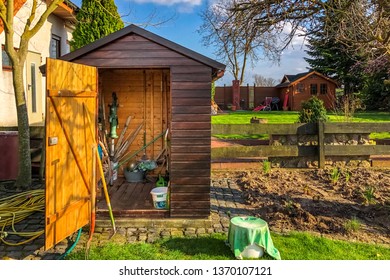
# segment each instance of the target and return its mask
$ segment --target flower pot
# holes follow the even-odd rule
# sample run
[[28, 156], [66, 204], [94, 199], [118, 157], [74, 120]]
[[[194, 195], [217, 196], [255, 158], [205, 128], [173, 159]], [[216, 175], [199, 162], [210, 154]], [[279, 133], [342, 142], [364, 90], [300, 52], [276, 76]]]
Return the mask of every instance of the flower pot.
[[125, 177], [127, 182], [139, 182], [143, 181], [145, 173], [144, 171], [131, 171], [125, 170], [124, 173]]

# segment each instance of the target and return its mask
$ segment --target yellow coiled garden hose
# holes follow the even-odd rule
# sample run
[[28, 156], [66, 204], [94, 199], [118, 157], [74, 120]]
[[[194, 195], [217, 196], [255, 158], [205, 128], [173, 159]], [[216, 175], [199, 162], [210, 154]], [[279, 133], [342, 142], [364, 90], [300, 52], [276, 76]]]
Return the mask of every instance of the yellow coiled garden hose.
[[[44, 190], [40, 189], [41, 190], [33, 190], [9, 196], [4, 198], [0, 198], [0, 241], [7, 245], [16, 246], [27, 243], [37, 238], [44, 233], [44, 229], [34, 232], [18, 232], [15, 228], [15, 224], [20, 222], [29, 216], [36, 212], [44, 212], [45, 206], [45, 195]], [[5, 240], [7, 237], [13, 235], [17, 235], [23, 238], [28, 238], [20, 242], [14, 243]]]

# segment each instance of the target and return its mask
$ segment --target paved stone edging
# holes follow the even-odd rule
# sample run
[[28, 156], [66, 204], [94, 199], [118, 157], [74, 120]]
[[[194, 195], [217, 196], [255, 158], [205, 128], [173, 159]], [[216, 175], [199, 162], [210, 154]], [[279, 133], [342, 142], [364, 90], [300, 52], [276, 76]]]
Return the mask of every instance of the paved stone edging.
[[[245, 204], [245, 200], [241, 196], [241, 192], [239, 188], [235, 183], [228, 179], [219, 179], [217, 180], [212, 180], [210, 199], [211, 205], [211, 216], [207, 219], [161, 219], [157, 220], [143, 219], [125, 219], [117, 218], [116, 221], [117, 232], [113, 235], [113, 230], [109, 220], [105, 220], [97, 221], [95, 231], [91, 244], [99, 246], [111, 242], [124, 243], [143, 242], [152, 243], [158, 239], [162, 238], [179, 237], [200, 237], [215, 233], [227, 234], [229, 227], [230, 217], [241, 215], [251, 215], [251, 209]], [[0, 241], [0, 259], [51, 260], [59, 259], [68, 249], [71, 245], [77, 234], [76, 232], [72, 237], [61, 242], [48, 251], [44, 251], [44, 236], [42, 235], [33, 241], [23, 245], [17, 246], [8, 246]], [[44, 225], [44, 217], [43, 213], [36, 213], [18, 225], [18, 230], [42, 229]], [[81, 236], [75, 250], [83, 250], [89, 237], [88, 231], [90, 226], [87, 226]], [[11, 240], [15, 242], [21, 241], [15, 236]], [[7, 190], [8, 195], [11, 190]]]

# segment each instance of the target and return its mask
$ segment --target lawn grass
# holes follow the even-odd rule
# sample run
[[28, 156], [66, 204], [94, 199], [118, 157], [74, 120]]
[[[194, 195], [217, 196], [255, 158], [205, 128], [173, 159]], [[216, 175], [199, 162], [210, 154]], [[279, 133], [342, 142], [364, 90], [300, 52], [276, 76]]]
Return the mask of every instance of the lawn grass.
[[[134, 243], [122, 244], [108, 243], [101, 247], [96, 247], [92, 246], [89, 252], [89, 259], [94, 260], [234, 260], [235, 258], [232, 252], [225, 242], [227, 238], [225, 234], [213, 234], [213, 235], [195, 238], [189, 238], [181, 237], [166, 239], [161, 239], [152, 244], [146, 243]], [[273, 233], [272, 237], [274, 245], [280, 252], [282, 259], [287, 260], [390, 260], [390, 248], [386, 246], [332, 240], [321, 237], [316, 237], [307, 233], [291, 233], [287, 235], [281, 235]], [[85, 253], [82, 249], [71, 253], [67, 258], [73, 260], [81, 260], [85, 259]], [[272, 259], [267, 254], [262, 259]]]
[[[268, 119], [268, 123], [296, 123], [298, 120], [298, 116], [299, 112], [295, 111], [262, 111], [258, 112], [246, 111], [237, 111], [233, 112], [229, 112], [225, 114], [216, 115], [212, 116], [212, 124], [246, 124], [250, 123], [250, 119], [253, 117]], [[349, 119], [349, 121], [354, 122], [390, 122], [390, 112], [359, 112], [355, 113], [354, 117]], [[336, 113], [328, 113], [329, 121], [334, 122], [345, 122], [345, 116]]]
[[[252, 117], [267, 119], [269, 124], [297, 123], [299, 112], [293, 111], [262, 111], [258, 112], [246, 111], [236, 111], [234, 112], [230, 112], [223, 114], [212, 116], [212, 124], [249, 124]], [[348, 121], [353, 122], [390, 122], [390, 112], [356, 112], [353, 118], [349, 118]], [[246, 135], [235, 134], [233, 135], [212, 135], [221, 139], [267, 139], [270, 137], [266, 134]], [[328, 113], [329, 121], [332, 122], [342, 122], [346, 121], [345, 118], [342, 114], [332, 113]], [[372, 133], [370, 136], [371, 139], [390, 139], [390, 133], [384, 132], [379, 133]]]

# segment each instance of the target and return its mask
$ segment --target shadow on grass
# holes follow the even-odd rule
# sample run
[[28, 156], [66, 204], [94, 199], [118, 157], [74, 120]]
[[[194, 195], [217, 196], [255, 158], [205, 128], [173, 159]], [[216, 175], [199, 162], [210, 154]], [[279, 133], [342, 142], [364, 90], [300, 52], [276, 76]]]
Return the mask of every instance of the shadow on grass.
[[192, 259], [227, 260], [231, 260], [235, 259], [234, 255], [229, 247], [226, 243], [226, 236], [222, 235], [212, 235], [214, 236], [209, 236], [194, 238], [174, 238], [162, 240], [157, 243], [162, 247], [167, 250], [180, 252], [180, 255], [187, 256]]

